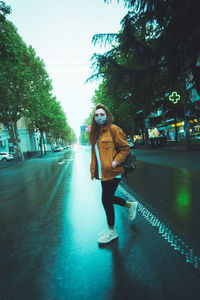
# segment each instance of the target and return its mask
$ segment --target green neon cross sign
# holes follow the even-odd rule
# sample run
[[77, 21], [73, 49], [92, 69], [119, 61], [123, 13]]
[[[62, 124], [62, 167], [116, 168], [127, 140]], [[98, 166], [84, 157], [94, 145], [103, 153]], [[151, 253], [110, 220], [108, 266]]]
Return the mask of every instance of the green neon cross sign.
[[169, 100], [173, 102], [175, 104], [180, 100], [180, 96], [181, 95], [177, 94], [177, 92], [171, 92], [173, 93], [169, 96]]

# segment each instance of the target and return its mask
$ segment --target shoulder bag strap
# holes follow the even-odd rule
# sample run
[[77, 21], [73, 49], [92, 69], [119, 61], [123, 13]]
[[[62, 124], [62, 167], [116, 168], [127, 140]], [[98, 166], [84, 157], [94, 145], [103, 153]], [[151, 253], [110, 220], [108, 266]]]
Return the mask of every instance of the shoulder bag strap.
[[113, 141], [115, 149], [117, 149], [116, 146], [115, 139], [113, 133], [111, 129], [111, 125], [109, 125], [109, 129], [111, 137]]

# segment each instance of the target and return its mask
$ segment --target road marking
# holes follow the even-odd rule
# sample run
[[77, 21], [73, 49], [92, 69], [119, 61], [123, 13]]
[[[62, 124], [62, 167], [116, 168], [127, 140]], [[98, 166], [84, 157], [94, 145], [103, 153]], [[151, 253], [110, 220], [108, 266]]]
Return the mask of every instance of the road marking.
[[158, 232], [171, 246], [172, 248], [180, 254], [184, 256], [185, 262], [190, 264], [196, 269], [200, 270], [200, 256], [194, 254], [195, 251], [179, 237], [175, 234], [162, 222], [134, 197], [128, 192], [125, 189], [125, 188], [120, 185], [118, 188], [119, 192], [123, 194], [126, 199], [133, 201], [137, 201], [138, 203], [138, 210], [141, 214]]
[[56, 194], [59, 187], [62, 181], [64, 176], [65, 176], [67, 168], [68, 168], [70, 164], [69, 163], [68, 161], [67, 166], [66, 164], [62, 170], [61, 168], [61, 172], [57, 180], [56, 184], [53, 189], [52, 188], [51, 194], [49, 198], [50, 203], [51, 202]]
[[75, 159], [65, 159], [62, 161], [57, 163], [61, 165], [62, 164], [64, 164], [70, 161], [73, 161]]

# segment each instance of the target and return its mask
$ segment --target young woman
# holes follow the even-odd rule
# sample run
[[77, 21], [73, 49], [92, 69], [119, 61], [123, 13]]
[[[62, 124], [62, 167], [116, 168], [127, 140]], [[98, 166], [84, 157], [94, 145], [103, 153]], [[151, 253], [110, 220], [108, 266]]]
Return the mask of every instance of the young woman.
[[[132, 221], [136, 218], [137, 202], [130, 202], [114, 195], [124, 172], [122, 164], [126, 157], [129, 153], [130, 149], [125, 135], [121, 128], [111, 123], [111, 115], [108, 109], [103, 104], [98, 104], [95, 109], [92, 121], [91, 130], [89, 140], [92, 147], [90, 171], [91, 171], [91, 179], [97, 179], [101, 180], [102, 190], [102, 202], [106, 215], [108, 227], [100, 236], [98, 240], [99, 243], [107, 243], [118, 237], [118, 235], [115, 226], [115, 221], [114, 204], [126, 207], [130, 220]], [[114, 145], [110, 130], [111, 130], [115, 141], [116, 149]]]

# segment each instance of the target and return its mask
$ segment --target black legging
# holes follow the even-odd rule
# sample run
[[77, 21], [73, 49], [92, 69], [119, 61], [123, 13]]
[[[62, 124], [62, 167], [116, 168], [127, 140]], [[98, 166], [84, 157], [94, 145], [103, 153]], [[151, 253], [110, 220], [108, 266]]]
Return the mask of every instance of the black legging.
[[120, 181], [120, 178], [114, 178], [114, 179], [106, 181], [101, 181], [102, 187], [102, 201], [105, 211], [107, 219], [107, 222], [109, 226], [114, 226], [115, 222], [115, 217], [114, 208], [113, 204], [118, 204], [116, 205], [124, 206], [126, 205], [126, 201], [123, 199], [114, 195]]

